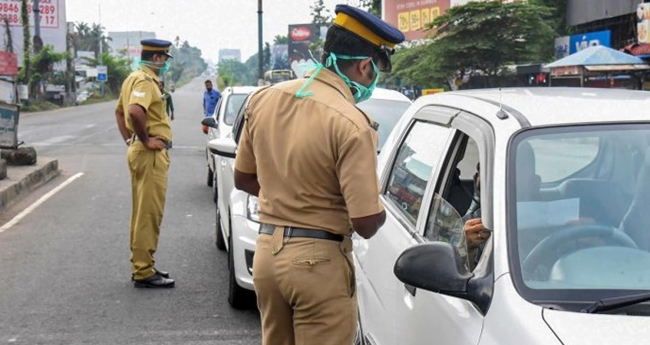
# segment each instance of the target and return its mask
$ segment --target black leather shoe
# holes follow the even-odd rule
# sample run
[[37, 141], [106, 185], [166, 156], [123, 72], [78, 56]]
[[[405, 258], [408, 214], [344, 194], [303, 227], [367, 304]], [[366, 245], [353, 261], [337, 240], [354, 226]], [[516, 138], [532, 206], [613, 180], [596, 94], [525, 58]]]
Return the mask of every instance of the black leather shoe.
[[[165, 271], [161, 271], [155, 268], [154, 267], [155, 273], [164, 278], [169, 278], [170, 276], [169, 272]], [[132, 273], [131, 277], [131, 281], [134, 281], [134, 276]]]
[[157, 274], [155, 274], [150, 277], [140, 280], [134, 280], [134, 287], [139, 288], [170, 288], [174, 287], [175, 283], [174, 279], [165, 278]]

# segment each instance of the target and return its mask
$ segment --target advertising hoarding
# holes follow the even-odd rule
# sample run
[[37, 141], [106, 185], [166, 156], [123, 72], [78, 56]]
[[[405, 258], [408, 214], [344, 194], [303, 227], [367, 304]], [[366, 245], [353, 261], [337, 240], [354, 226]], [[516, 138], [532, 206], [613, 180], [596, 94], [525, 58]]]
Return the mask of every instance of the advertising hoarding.
[[640, 3], [637, 7], [636, 15], [637, 19], [637, 43], [650, 43], [650, 3]]
[[[44, 45], [52, 45], [55, 52], [66, 52], [66, 35], [67, 29], [65, 11], [65, 0], [39, 0], [40, 20], [40, 35]], [[13, 50], [17, 55], [19, 65], [22, 65], [23, 38], [23, 32], [20, 19], [21, 13], [21, 0], [0, 0], [0, 18], [8, 18], [13, 44]], [[34, 36], [34, 23], [33, 0], [28, 0], [28, 9], [30, 25], [30, 34]], [[0, 46], [5, 48], [7, 39], [6, 35], [0, 35]]]
[[5, 104], [0, 103], [0, 148], [17, 148], [17, 135], [18, 119], [19, 113], [18, 106]]
[[595, 46], [602, 45], [607, 47], [611, 47], [611, 30], [605, 30], [603, 31], [593, 32], [575, 35], [570, 36], [569, 54], [573, 54], [591, 46]]
[[18, 75], [18, 67], [17, 58], [16, 54], [4, 51], [0, 51], [0, 75], [7, 76], [14, 76]]
[[311, 24], [299, 24], [289, 25], [288, 30], [288, 63], [298, 78], [304, 77], [305, 73], [314, 68], [315, 68], [315, 62], [311, 58], [310, 45], [316, 42], [320, 36], [320, 30], [319, 25], [310, 23]]
[[450, 0], [385, 0], [383, 3], [383, 19], [403, 32], [407, 40], [415, 40], [425, 38], [429, 33], [424, 31], [430, 22], [450, 8]]

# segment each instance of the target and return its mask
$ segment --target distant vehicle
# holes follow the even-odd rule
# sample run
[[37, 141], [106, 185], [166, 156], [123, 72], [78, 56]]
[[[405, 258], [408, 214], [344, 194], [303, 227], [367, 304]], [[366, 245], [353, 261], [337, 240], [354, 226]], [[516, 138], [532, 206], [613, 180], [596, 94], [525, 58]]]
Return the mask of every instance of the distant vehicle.
[[76, 99], [76, 104], [78, 105], [84, 102], [93, 95], [93, 93], [89, 91], [85, 90], [78, 92]]
[[223, 137], [231, 134], [234, 121], [237, 114], [249, 93], [258, 89], [256, 86], [236, 86], [225, 88], [213, 114], [203, 119], [202, 124], [208, 126], [206, 143], [207, 175], [207, 185], [213, 188], [214, 199], [216, 200], [217, 191], [214, 182], [217, 178], [215, 173], [219, 157], [210, 153], [207, 143], [214, 139]]
[[[208, 143], [209, 150], [219, 158], [220, 164], [216, 164], [219, 170], [215, 173], [214, 188], [218, 191], [216, 207], [216, 248], [228, 251], [229, 269], [229, 284], [228, 301], [233, 308], [242, 309], [250, 305], [255, 296], [250, 294], [253, 289], [252, 272], [252, 265], [259, 225], [257, 197], [248, 194], [234, 187], [234, 159], [244, 123], [244, 110], [242, 106], [234, 121], [231, 135], [222, 136]], [[371, 98], [357, 105], [378, 123], [379, 151], [392, 129], [406, 110], [411, 104], [410, 100], [399, 92], [385, 89], [377, 88], [373, 93]]]
[[292, 79], [296, 79], [297, 77], [293, 70], [269, 70], [264, 73], [264, 84], [266, 85], [273, 84]]

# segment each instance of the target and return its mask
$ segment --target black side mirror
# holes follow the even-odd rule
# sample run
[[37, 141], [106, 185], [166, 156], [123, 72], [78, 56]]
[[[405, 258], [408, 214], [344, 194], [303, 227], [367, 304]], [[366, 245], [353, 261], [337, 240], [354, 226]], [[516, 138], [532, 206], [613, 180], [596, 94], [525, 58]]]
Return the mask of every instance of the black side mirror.
[[216, 122], [214, 118], [210, 116], [206, 117], [201, 121], [201, 124], [212, 128], [216, 128], [218, 127]]
[[464, 265], [463, 260], [455, 247], [448, 243], [440, 242], [428, 242], [430, 243], [419, 244], [407, 249], [400, 255], [395, 264], [394, 269], [394, 273], [399, 280], [408, 285], [429, 291], [446, 294], [458, 297], [466, 297], [468, 289], [468, 283], [473, 274], [468, 271]]

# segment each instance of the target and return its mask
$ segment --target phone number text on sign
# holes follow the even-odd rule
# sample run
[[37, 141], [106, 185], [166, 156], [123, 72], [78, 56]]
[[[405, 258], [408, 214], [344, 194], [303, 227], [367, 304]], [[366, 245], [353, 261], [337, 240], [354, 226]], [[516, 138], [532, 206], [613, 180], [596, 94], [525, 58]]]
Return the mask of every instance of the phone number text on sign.
[[[40, 28], [59, 28], [59, 0], [39, 0], [39, 7]], [[0, 0], [0, 19], [3, 23], [6, 17], [10, 26], [21, 26], [21, 0]], [[34, 11], [33, 0], [30, 0], [27, 9], [30, 22], [30, 25], [33, 26], [33, 13]]]

